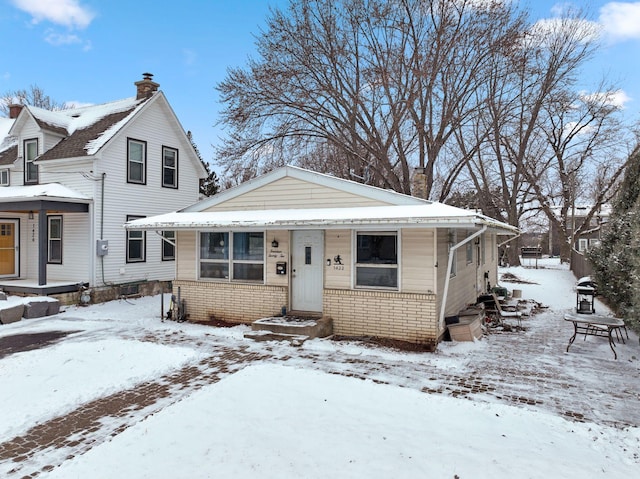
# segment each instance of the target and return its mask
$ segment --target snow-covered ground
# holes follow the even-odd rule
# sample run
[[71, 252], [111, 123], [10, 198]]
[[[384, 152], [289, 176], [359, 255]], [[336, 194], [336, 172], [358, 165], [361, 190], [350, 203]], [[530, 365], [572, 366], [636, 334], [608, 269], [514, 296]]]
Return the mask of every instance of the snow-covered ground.
[[[12, 354], [0, 360], [0, 446], [26, 433], [34, 426], [65, 415], [89, 401], [147, 382], [190, 364], [203, 364], [203, 358], [219, 356], [224, 348], [238, 348], [275, 357], [277, 361], [253, 361], [221, 374], [222, 380], [183, 392], [153, 412], [132, 413], [128, 427], [96, 442], [84, 452], [66, 460], [68, 451], [45, 450], [25, 462], [43, 478], [194, 478], [225, 477], [322, 478], [328, 477], [371, 478], [503, 478], [636, 477], [640, 468], [640, 424], [620, 428], [594, 422], [573, 422], [544, 407], [516, 406], [486, 399], [472, 400], [422, 392], [411, 373], [426, 364], [446, 372], [465, 371], [470, 353], [476, 360], [492, 353], [493, 335], [473, 343], [442, 343], [436, 353], [406, 353], [354, 342], [336, 342], [326, 339], [309, 340], [299, 349], [283, 343], [256, 343], [242, 338], [247, 327], [219, 328], [160, 321], [160, 297], [117, 301], [83, 308], [71, 307], [59, 315], [0, 326], [0, 337], [53, 330], [71, 332], [65, 339], [41, 349]], [[545, 269], [511, 268], [505, 270], [532, 283], [502, 284], [550, 307], [530, 321], [540, 321], [574, 307], [573, 275], [554, 260], [547, 260]], [[404, 378], [381, 369], [363, 369], [365, 379], [326, 372], [338, 366], [322, 367], [322, 360], [335, 361], [336, 354], [364, 362], [373, 357], [377, 364], [404, 365]], [[639, 350], [637, 337], [618, 347], [620, 358], [615, 367], [628, 366], [637, 375]], [[599, 355], [603, 361], [614, 364], [606, 339], [594, 338], [593, 348], [578, 344], [572, 357]], [[21, 477], [26, 473], [10, 460], [0, 461], [0, 477]], [[574, 371], [587, 383], [598, 383], [600, 373], [585, 368]], [[539, 369], [544, 362], [539, 358], [511, 358]], [[598, 304], [600, 314], [607, 308]]]

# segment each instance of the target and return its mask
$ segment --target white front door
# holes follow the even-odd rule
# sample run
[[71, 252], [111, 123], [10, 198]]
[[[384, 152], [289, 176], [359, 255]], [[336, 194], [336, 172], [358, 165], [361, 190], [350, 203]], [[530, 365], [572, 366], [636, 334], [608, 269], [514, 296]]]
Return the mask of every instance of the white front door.
[[324, 250], [323, 239], [323, 231], [311, 230], [307, 231], [292, 231], [292, 249], [291, 310], [298, 311], [322, 312], [323, 274], [323, 254]]

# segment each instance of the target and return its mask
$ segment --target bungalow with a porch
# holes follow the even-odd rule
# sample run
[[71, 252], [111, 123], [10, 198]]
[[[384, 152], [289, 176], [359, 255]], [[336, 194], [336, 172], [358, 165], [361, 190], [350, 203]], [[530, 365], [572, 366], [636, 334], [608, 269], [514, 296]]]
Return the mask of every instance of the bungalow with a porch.
[[124, 227], [129, 231], [176, 231], [176, 274], [174, 294], [179, 287], [191, 321], [221, 320], [233, 323], [250, 323], [260, 318], [277, 315], [285, 308], [292, 313], [314, 314], [331, 318], [335, 335], [381, 337], [434, 347], [446, 331], [445, 318], [476, 302], [478, 296], [497, 281], [497, 235], [516, 234], [517, 229], [478, 213], [290, 166], [286, 166], [201, 201], [177, 212], [128, 222]]

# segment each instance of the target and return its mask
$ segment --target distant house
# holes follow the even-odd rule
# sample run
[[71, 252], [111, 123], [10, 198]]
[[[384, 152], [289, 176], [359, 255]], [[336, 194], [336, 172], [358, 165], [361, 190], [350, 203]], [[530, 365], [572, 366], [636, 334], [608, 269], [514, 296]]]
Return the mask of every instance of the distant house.
[[424, 200], [294, 167], [286, 166], [176, 212], [129, 222], [125, 227], [129, 232], [176, 231], [176, 275], [174, 290], [179, 287], [192, 321], [206, 321], [213, 318], [235, 323], [249, 323], [257, 319], [280, 313], [283, 307], [290, 311], [332, 317], [334, 334], [352, 336], [374, 336], [433, 346], [441, 339], [445, 329], [444, 318], [476, 302], [478, 295], [497, 282], [497, 234], [517, 234], [515, 228], [475, 212]]
[[[85, 286], [118, 294], [126, 284], [128, 291], [134, 291], [140, 283], [173, 280], [175, 269], [174, 244], [157, 235], [123, 230], [125, 221], [175, 210], [197, 201], [199, 179], [205, 177], [205, 169], [169, 103], [149, 73], [143, 79], [135, 83], [137, 90], [135, 97], [104, 104], [52, 112], [31, 106], [11, 105], [9, 118], [0, 118], [0, 288], [8, 292], [39, 294], [56, 294], [73, 292]], [[169, 232], [165, 234], [170, 240], [174, 234]]]
[[[611, 211], [610, 205], [603, 205], [591, 219], [589, 225], [581, 232], [576, 236], [573, 237], [573, 249], [580, 252], [585, 252], [591, 247], [599, 244], [603, 229], [608, 222]], [[588, 213], [592, 210], [593, 206], [589, 205], [580, 205], [568, 211], [567, 220], [567, 233], [571, 239], [572, 230], [577, 230], [582, 227]], [[549, 251], [552, 256], [559, 256], [561, 252], [562, 236], [555, 225], [552, 225], [549, 232]], [[555, 207], [552, 212], [556, 213], [556, 217], [560, 217], [560, 207]]]

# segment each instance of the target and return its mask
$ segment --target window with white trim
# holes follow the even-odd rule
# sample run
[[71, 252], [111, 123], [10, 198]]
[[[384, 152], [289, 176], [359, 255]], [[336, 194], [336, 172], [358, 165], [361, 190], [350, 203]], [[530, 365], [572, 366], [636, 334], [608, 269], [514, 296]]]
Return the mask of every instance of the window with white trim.
[[47, 216], [48, 226], [47, 230], [48, 248], [48, 263], [58, 264], [62, 264], [62, 242], [63, 238], [62, 233], [62, 216]]
[[583, 252], [588, 250], [588, 239], [586, 239], [580, 238], [578, 241], [578, 251]]
[[[138, 230], [127, 230], [126, 237], [126, 263], [145, 262], [146, 260], [146, 232]], [[127, 215], [126, 220], [127, 222], [138, 219], [144, 218], [144, 216], [139, 216]]]
[[144, 141], [128, 138], [127, 143], [127, 182], [129, 183], [146, 184], [146, 165], [147, 145]]
[[356, 279], [355, 283], [357, 287], [365, 287], [398, 289], [398, 243], [397, 232], [358, 232], [356, 236], [356, 258], [355, 271]]
[[38, 184], [38, 166], [34, 163], [38, 155], [38, 139], [29, 139], [24, 141], [23, 145], [24, 165], [24, 184]]
[[240, 281], [247, 281], [264, 282], [264, 277], [265, 252], [264, 247], [264, 232], [200, 232], [199, 258], [200, 268], [200, 278], [221, 279]]
[[163, 146], [162, 151], [162, 186], [169, 188], [178, 188], [178, 150], [173, 148]]
[[175, 260], [175, 239], [176, 241], [175, 231], [168, 231], [162, 231], [162, 261], [171, 261]]
[[10, 184], [10, 173], [8, 168], [4, 168], [6, 169], [0, 169], [0, 186], [9, 186]]
[[466, 263], [470, 265], [473, 261], [473, 244], [474, 242], [475, 241], [471, 240], [466, 243]]

